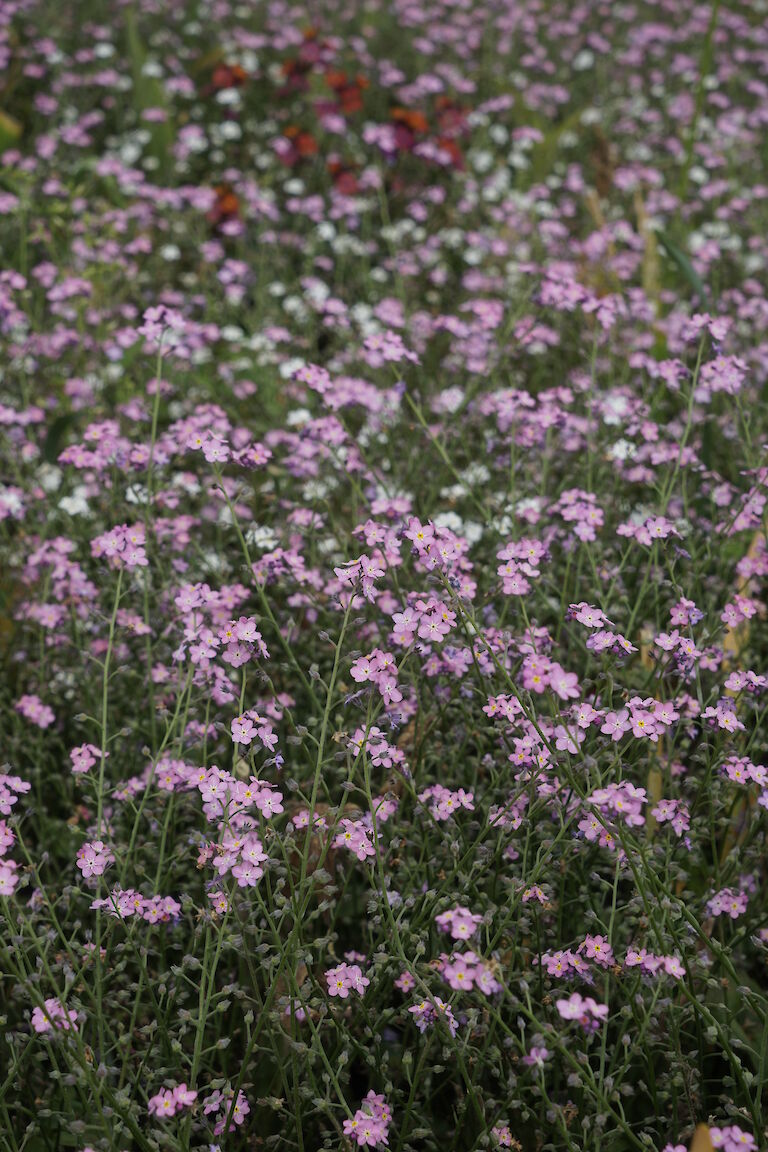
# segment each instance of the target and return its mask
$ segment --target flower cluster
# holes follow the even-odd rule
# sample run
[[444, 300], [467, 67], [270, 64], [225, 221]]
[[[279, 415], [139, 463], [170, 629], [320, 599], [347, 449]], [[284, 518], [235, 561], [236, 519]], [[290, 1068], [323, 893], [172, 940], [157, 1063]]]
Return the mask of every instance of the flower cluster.
[[450, 933], [451, 937], [458, 940], [466, 940], [472, 937], [477, 931], [479, 926], [482, 922], [482, 916], [462, 906], [458, 906], [436, 915], [435, 922], [439, 928]]
[[710, 1140], [714, 1148], [721, 1148], [726, 1152], [738, 1152], [745, 1149], [749, 1152], [753, 1152], [758, 1146], [754, 1136], [737, 1125], [729, 1125], [721, 1127], [714, 1127], [709, 1129]]
[[125, 920], [135, 916], [151, 924], [162, 922], [175, 922], [181, 914], [181, 904], [170, 896], [159, 896], [146, 897], [131, 889], [116, 887], [106, 897], [93, 900], [89, 906], [93, 909], [103, 909], [113, 918]]
[[370, 984], [370, 980], [364, 976], [359, 965], [343, 963], [326, 971], [325, 976], [328, 986], [328, 992], [331, 997], [348, 998], [350, 990], [355, 990], [362, 998], [366, 987]]
[[454, 1016], [451, 1006], [436, 995], [433, 1000], [423, 1000], [409, 1007], [408, 1011], [412, 1016], [419, 1032], [423, 1033], [438, 1020], [444, 1021], [451, 1036], [455, 1036], [458, 1030], [459, 1025]]
[[55, 713], [51, 707], [43, 703], [36, 694], [25, 694], [19, 698], [15, 705], [16, 711], [31, 723], [44, 730], [50, 727], [55, 722]]
[[598, 1003], [591, 997], [583, 997], [578, 993], [573, 993], [566, 999], [558, 999], [556, 1003], [557, 1011], [563, 1020], [576, 1020], [587, 1034], [598, 1031], [608, 1016], [609, 1010], [608, 1005]]
[[124, 524], [115, 527], [92, 540], [91, 545], [91, 552], [94, 557], [105, 558], [109, 566], [117, 568], [124, 567], [128, 569], [137, 568], [145, 568], [149, 564], [145, 548], [145, 528], [142, 524], [130, 525]]
[[234, 1132], [245, 1123], [247, 1117], [251, 1110], [250, 1105], [244, 1093], [239, 1090], [235, 1093], [233, 1089], [227, 1088], [223, 1090], [215, 1089], [203, 1102], [203, 1114], [212, 1117], [214, 1136], [219, 1136], [227, 1132]]
[[170, 1089], [164, 1089], [148, 1099], [147, 1110], [150, 1116], [154, 1115], [160, 1118], [172, 1117], [183, 1109], [192, 1105], [197, 1097], [197, 1091], [188, 1089], [186, 1083], [181, 1083]]
[[352, 1138], [360, 1147], [374, 1147], [379, 1144], [386, 1145], [391, 1119], [391, 1114], [383, 1094], [376, 1094], [371, 1090], [363, 1100], [361, 1108], [356, 1111], [352, 1117], [345, 1120], [343, 1126], [344, 1134]]

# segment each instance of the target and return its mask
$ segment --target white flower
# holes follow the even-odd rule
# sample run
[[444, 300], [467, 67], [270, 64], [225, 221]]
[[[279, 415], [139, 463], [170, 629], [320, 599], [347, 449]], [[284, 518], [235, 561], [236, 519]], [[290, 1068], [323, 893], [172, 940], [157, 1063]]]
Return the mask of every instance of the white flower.
[[89, 507], [86, 497], [86, 488], [82, 485], [78, 485], [73, 491], [72, 496], [64, 497], [59, 501], [58, 507], [67, 514], [73, 516], [85, 514], [89, 512]]

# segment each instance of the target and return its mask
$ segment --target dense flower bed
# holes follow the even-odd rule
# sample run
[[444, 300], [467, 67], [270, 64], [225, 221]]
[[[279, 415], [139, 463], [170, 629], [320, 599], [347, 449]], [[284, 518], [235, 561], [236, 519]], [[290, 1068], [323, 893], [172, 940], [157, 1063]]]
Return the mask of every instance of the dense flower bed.
[[495, 1148], [679, 1152], [703, 1123], [700, 1148], [763, 1149], [768, 1065], [767, 734], [768, 41], [765, 3], [455, 0], [350, 3], [7, 0], [0, 8], [0, 371], [0, 725], [0, 1144], [10, 1152], [390, 1148], [398, 1152]]

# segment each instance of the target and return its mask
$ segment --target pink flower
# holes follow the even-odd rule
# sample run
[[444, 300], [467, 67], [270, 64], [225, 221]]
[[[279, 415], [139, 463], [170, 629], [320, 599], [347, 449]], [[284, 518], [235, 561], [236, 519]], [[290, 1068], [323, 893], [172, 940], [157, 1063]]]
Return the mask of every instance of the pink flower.
[[37, 695], [24, 695], [16, 702], [15, 709], [26, 719], [41, 729], [46, 729], [54, 723], [55, 715], [52, 709], [43, 703]]
[[597, 1003], [590, 997], [583, 998], [579, 993], [573, 993], [568, 999], [557, 999], [556, 1004], [559, 1015], [564, 1019], [578, 1021], [585, 1032], [589, 1033], [597, 1030], [600, 1026], [600, 1022], [608, 1017], [609, 1010], [607, 1005]]
[[613, 965], [614, 961], [613, 951], [611, 945], [606, 941], [604, 937], [599, 935], [594, 937], [588, 935], [579, 947], [579, 951], [584, 950], [588, 959], [594, 960], [596, 964], [604, 968], [609, 968]]
[[173, 1095], [179, 1107], [191, 1106], [196, 1099], [198, 1094], [196, 1090], [188, 1089], [186, 1083], [182, 1083], [173, 1088]]
[[541, 957], [541, 962], [545, 968], [549, 976], [556, 978], [566, 976], [573, 967], [574, 957], [570, 950], [558, 950], [553, 953], [544, 953]]
[[559, 664], [553, 663], [550, 668], [548, 675], [550, 685], [561, 700], [578, 699], [580, 690], [576, 674], [564, 671]]
[[441, 929], [449, 931], [453, 939], [469, 939], [477, 930], [482, 921], [482, 915], [471, 913], [469, 909], [460, 906], [453, 909], [437, 915], [434, 920]]
[[591, 607], [588, 603], [582, 602], [582, 603], [570, 605], [570, 613], [574, 619], [588, 628], [600, 629], [606, 621], [605, 615], [600, 609]]
[[[220, 1101], [217, 1105], [220, 1109], [219, 1117], [214, 1129], [214, 1135], [221, 1135], [226, 1129], [230, 1132], [235, 1131], [237, 1127], [242, 1125], [250, 1111], [250, 1107], [246, 1098], [240, 1090], [235, 1100], [234, 1095], [230, 1088], [227, 1095], [220, 1097]], [[206, 1106], [205, 1113], [214, 1110]], [[229, 1124], [227, 1129], [228, 1120]]]
[[471, 990], [474, 984], [475, 977], [473, 968], [465, 962], [464, 957], [458, 956], [444, 966], [442, 972], [444, 977], [453, 990]]
[[10, 860], [0, 860], [0, 897], [12, 895], [18, 883], [17, 866], [15, 862]]
[[14, 775], [14, 776], [4, 773], [0, 773], [0, 815], [6, 816], [10, 815], [18, 800], [19, 795], [30, 792], [31, 784]]
[[[80, 774], [88, 772], [101, 756], [101, 750], [91, 744], [84, 744], [74, 748], [70, 751], [70, 757], [72, 761], [72, 772], [75, 774]], [[106, 751], [105, 758], [110, 754]]]
[[455, 1019], [451, 1007], [439, 998], [435, 996], [434, 1004], [430, 1001], [424, 1000], [412, 1006], [408, 1010], [413, 1017], [417, 1028], [422, 1033], [426, 1032], [427, 1028], [441, 1018], [445, 1019], [451, 1035], [455, 1036], [458, 1030], [458, 1023]]
[[371, 679], [371, 675], [373, 670], [373, 665], [370, 657], [362, 657], [351, 664], [350, 673], [353, 679], [358, 683], [362, 683]]
[[255, 737], [255, 727], [253, 721], [245, 714], [234, 719], [231, 723], [232, 742], [236, 744], [249, 745]]
[[91, 541], [91, 554], [95, 557], [104, 557], [112, 568], [126, 567], [131, 568], [148, 566], [148, 560], [144, 549], [145, 543], [145, 530], [143, 524], [130, 525], [123, 524], [118, 526]]
[[753, 1136], [736, 1125], [731, 1125], [720, 1128], [710, 1128], [709, 1133], [713, 1147], [724, 1149], [724, 1152], [754, 1152], [757, 1148], [757, 1142]]
[[463, 808], [470, 810], [474, 810], [474, 798], [473, 793], [460, 789], [454, 792], [441, 785], [433, 785], [418, 794], [418, 798], [422, 803], [429, 799], [433, 800], [429, 810], [433, 818], [439, 822], [447, 820], [458, 813]]
[[202, 451], [207, 462], [212, 463], [224, 463], [230, 459], [230, 449], [226, 442], [211, 438], [202, 443]]
[[335, 968], [327, 970], [325, 974], [328, 985], [328, 991], [330, 996], [344, 999], [348, 998], [350, 990], [357, 991], [360, 996], [364, 995], [365, 988], [370, 984], [370, 980], [364, 976], [358, 965], [343, 963]]
[[45, 1034], [55, 1029], [65, 1031], [71, 1030], [78, 1031], [77, 1024], [77, 1013], [74, 1009], [67, 1011], [57, 998], [45, 999], [44, 1008], [37, 1007], [32, 1011], [31, 1022], [32, 1028], [39, 1034]]
[[375, 855], [375, 849], [369, 838], [369, 831], [362, 822], [345, 818], [341, 822], [343, 831], [338, 834], [334, 840], [334, 847], [347, 847], [357, 856], [358, 860], [363, 861], [368, 857]]
[[114, 856], [102, 841], [98, 840], [81, 846], [77, 855], [77, 866], [82, 872], [84, 878], [102, 875], [110, 863], [114, 862]]
[[378, 682], [378, 687], [381, 694], [384, 699], [385, 706], [399, 703], [403, 698], [402, 692], [398, 688], [397, 681], [391, 676], [381, 678]]
[[148, 1102], [147, 1109], [150, 1116], [154, 1115], [160, 1117], [173, 1117], [177, 1111], [178, 1103], [172, 1091], [164, 1090], [147, 1100]]
[[630, 730], [629, 712], [626, 708], [618, 712], [609, 712], [606, 716], [600, 730], [604, 733], [611, 736], [613, 741], [617, 741], [621, 739], [624, 734]]
[[388, 1130], [391, 1119], [389, 1107], [383, 1095], [374, 1093], [371, 1089], [362, 1103], [362, 1107], [355, 1112], [354, 1116], [345, 1120], [343, 1126], [344, 1134], [353, 1138], [359, 1146], [374, 1147], [378, 1143], [387, 1144]]
[[726, 915], [735, 920], [746, 912], [748, 903], [747, 893], [743, 891], [738, 891], [732, 888], [723, 888], [712, 896], [707, 903], [707, 908], [712, 916]]
[[243, 887], [255, 886], [260, 878], [263, 876], [263, 869], [255, 863], [244, 860], [237, 864], [232, 869], [232, 874], [237, 880], [238, 886]]
[[401, 337], [397, 332], [385, 331], [380, 334], [368, 336], [364, 342], [364, 356], [368, 364], [372, 367], [377, 367], [385, 363], [396, 363], [405, 360], [415, 363], [419, 363], [418, 357], [406, 348]]

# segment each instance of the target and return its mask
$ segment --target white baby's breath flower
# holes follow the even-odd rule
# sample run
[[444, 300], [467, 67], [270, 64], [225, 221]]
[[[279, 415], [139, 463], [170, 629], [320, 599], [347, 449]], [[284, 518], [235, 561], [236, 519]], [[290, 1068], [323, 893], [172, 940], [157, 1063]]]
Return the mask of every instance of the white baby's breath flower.
[[213, 549], [209, 549], [202, 553], [202, 561], [207, 569], [217, 572], [221, 570], [223, 561], [221, 555]]
[[305, 484], [303, 490], [303, 499], [308, 502], [318, 502], [324, 500], [338, 485], [338, 481], [331, 482], [330, 480], [323, 481], [317, 480], [312, 480]]
[[312, 414], [308, 409], [302, 408], [298, 408], [289, 412], [286, 419], [286, 423], [290, 426], [294, 427], [305, 423], [312, 418]]
[[60, 487], [62, 476], [61, 469], [52, 464], [42, 464], [38, 470], [38, 479], [41, 486], [45, 492], [50, 493], [54, 492]]
[[609, 450], [609, 456], [618, 461], [623, 461], [634, 457], [637, 451], [637, 447], [629, 441], [620, 438]]
[[145, 485], [134, 483], [126, 487], [125, 497], [127, 502], [134, 505], [142, 505], [146, 504], [148, 497], [148, 491]]
[[248, 526], [244, 534], [245, 539], [249, 546], [264, 551], [268, 551], [272, 550], [278, 546], [279, 539], [270, 526], [253, 524]]
[[172, 486], [181, 490], [190, 495], [197, 495], [200, 491], [200, 485], [197, 479], [191, 473], [176, 473], [172, 478]]
[[216, 94], [216, 102], [223, 106], [234, 108], [239, 108], [242, 102], [240, 92], [235, 88], [228, 88], [220, 91]]

